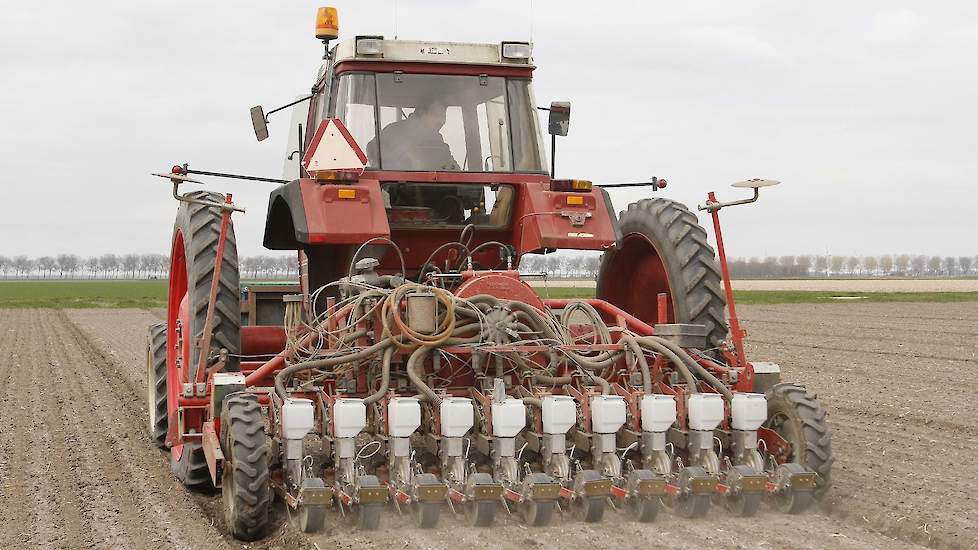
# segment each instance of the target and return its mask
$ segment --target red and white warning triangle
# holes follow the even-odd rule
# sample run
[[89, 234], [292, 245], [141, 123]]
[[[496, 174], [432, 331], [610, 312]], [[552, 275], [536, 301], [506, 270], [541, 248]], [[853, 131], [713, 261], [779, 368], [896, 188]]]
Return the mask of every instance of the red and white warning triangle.
[[310, 173], [322, 171], [354, 171], [358, 173], [362, 173], [367, 162], [367, 157], [343, 123], [337, 118], [322, 120], [303, 158], [302, 165]]

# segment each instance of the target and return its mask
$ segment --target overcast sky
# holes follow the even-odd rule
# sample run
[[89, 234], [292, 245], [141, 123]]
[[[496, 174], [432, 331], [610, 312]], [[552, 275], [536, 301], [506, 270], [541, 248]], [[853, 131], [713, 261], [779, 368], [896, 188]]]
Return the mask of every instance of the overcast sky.
[[[978, 2], [817, 2], [797, 1], [741, 2], [397, 1], [396, 13], [390, 0], [338, 2], [342, 38], [362, 34], [395, 35], [405, 39], [500, 42], [533, 38], [536, 96], [539, 102], [572, 101], [571, 133], [558, 142], [557, 174], [602, 182], [635, 181], [655, 175], [671, 182], [660, 194], [694, 205], [715, 189], [723, 200], [745, 195], [728, 184], [751, 176], [782, 180], [783, 185], [763, 192], [759, 204], [722, 211], [730, 255], [921, 253], [947, 255], [978, 254], [978, 220], [974, 204], [978, 172]], [[95, 2], [1, 0], [4, 26], [0, 36], [0, 254], [166, 252], [176, 207], [168, 182], [148, 175], [186, 161], [192, 168], [280, 177], [289, 113], [271, 119], [272, 140], [255, 142], [247, 109], [259, 103], [270, 109], [309, 89], [323, 51], [313, 35], [316, 2]], [[248, 213], [234, 217], [241, 254], [259, 254], [269, 184], [208, 179], [208, 188], [231, 192]], [[648, 192], [623, 189], [612, 194], [617, 210]]]

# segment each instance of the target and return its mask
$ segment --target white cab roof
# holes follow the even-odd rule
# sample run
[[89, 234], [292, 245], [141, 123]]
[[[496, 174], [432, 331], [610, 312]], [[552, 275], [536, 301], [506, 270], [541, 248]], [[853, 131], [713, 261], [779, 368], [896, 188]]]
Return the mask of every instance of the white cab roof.
[[335, 62], [356, 60], [362, 61], [411, 62], [518, 66], [525, 67], [533, 67], [532, 59], [506, 59], [501, 56], [501, 44], [415, 41], [405, 40], [383, 40], [383, 51], [382, 55], [356, 56], [356, 38], [340, 42], [335, 48]]

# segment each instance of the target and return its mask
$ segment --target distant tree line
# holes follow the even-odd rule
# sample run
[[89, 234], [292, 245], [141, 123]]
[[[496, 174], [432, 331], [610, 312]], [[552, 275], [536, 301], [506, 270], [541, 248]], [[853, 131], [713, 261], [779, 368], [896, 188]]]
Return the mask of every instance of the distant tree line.
[[[948, 257], [901, 254], [874, 256], [842, 256], [828, 255], [772, 256], [729, 259], [730, 274], [734, 279], [757, 278], [851, 277], [949, 277], [978, 275], [978, 256]], [[141, 279], [164, 278], [168, 277], [169, 257], [163, 254], [105, 254], [100, 256], [82, 257], [71, 253], [33, 258], [22, 255], [10, 257], [0, 255], [0, 279]], [[545, 255], [533, 254], [523, 256], [519, 268], [523, 273], [544, 272], [553, 278], [593, 278], [597, 276], [601, 262], [600, 255], [559, 252]], [[240, 257], [239, 262], [241, 279], [297, 279], [297, 262], [294, 256], [257, 255]]]
[[978, 275], [978, 256], [947, 257], [903, 254], [891, 255], [869, 256], [808, 255], [794, 256], [735, 258], [729, 260], [731, 278], [849, 277], [949, 277]]
[[[0, 255], [0, 278], [5, 279], [140, 279], [167, 278], [171, 259], [165, 254], [105, 254], [100, 256], [84, 257], [73, 254], [60, 254], [55, 256], [44, 256], [33, 258], [23, 255], [11, 257]], [[247, 256], [239, 259], [239, 267], [242, 278], [257, 279], [290, 278], [297, 278], [297, 262], [294, 256], [275, 257], [269, 256]]]
[[[773, 256], [729, 259], [730, 276], [735, 279], [756, 278], [859, 277], [931, 277], [935, 278], [978, 275], [978, 256], [947, 257], [903, 254], [893, 255], [867, 256], [808, 255], [792, 256]], [[555, 253], [546, 255], [526, 255], [521, 261], [520, 270], [524, 272], [545, 272], [555, 278], [592, 278], [596, 276], [600, 267], [600, 256], [562, 253]]]

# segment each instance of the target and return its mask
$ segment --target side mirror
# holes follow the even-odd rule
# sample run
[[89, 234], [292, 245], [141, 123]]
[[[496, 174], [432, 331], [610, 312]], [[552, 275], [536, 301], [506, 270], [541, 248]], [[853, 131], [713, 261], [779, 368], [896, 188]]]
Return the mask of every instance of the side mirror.
[[266, 118], [262, 106], [251, 107], [250, 111], [252, 122], [255, 134], [258, 141], [262, 141], [268, 138], [269, 136]]
[[558, 136], [566, 136], [569, 128], [570, 114], [570, 102], [564, 102], [552, 102], [549, 111], [548, 131], [550, 135]]

